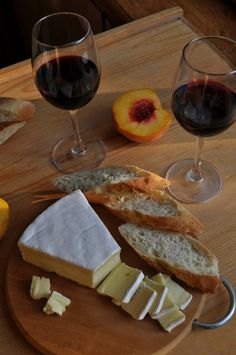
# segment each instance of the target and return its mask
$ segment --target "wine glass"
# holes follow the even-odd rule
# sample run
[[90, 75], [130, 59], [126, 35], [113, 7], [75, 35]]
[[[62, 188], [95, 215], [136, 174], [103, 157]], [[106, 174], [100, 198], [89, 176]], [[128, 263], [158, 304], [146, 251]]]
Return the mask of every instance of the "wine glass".
[[219, 65], [215, 59], [215, 51], [219, 52], [221, 48], [227, 49], [228, 52], [236, 54], [236, 42], [230, 39], [219, 36], [206, 36], [193, 39], [184, 47], [174, 83], [171, 104], [173, 112], [179, 124], [187, 131], [197, 137], [195, 159], [186, 159], [178, 161], [168, 168], [166, 178], [170, 180], [169, 192], [182, 201], [192, 203], [200, 203], [208, 201], [217, 195], [222, 188], [223, 184], [221, 174], [212, 164], [201, 159], [200, 155], [202, 150], [204, 137], [216, 135], [222, 132], [231, 126], [236, 119], [236, 69], [232, 70], [232, 65], [224, 61]]
[[80, 134], [77, 114], [79, 109], [88, 103], [95, 95], [100, 82], [100, 63], [96, 48], [92, 31], [88, 20], [79, 14], [67, 12], [62, 12], [51, 14], [42, 18], [34, 25], [32, 33], [32, 66], [34, 79], [37, 87], [42, 96], [51, 104], [58, 108], [69, 111], [72, 120], [73, 130], [74, 134], [59, 141], [54, 148], [52, 154], [52, 160], [55, 166], [61, 171], [65, 173], [69, 173], [98, 166], [103, 160], [106, 154], [106, 149], [104, 144], [101, 140], [89, 139], [83, 141]]

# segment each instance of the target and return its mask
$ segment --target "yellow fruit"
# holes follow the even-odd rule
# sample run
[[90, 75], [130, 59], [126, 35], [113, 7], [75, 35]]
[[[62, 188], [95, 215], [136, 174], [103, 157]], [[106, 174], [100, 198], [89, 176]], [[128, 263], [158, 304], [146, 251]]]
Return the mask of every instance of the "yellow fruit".
[[169, 112], [168, 112], [162, 108], [161, 103], [155, 92], [149, 89], [139, 89], [130, 91], [118, 97], [115, 101], [112, 108], [115, 126], [119, 132], [131, 140], [137, 142], [148, 142], [156, 140], [161, 137], [170, 125], [172, 118]]
[[1, 240], [4, 236], [7, 230], [9, 222], [9, 206], [8, 204], [4, 199], [0, 198], [0, 238]]

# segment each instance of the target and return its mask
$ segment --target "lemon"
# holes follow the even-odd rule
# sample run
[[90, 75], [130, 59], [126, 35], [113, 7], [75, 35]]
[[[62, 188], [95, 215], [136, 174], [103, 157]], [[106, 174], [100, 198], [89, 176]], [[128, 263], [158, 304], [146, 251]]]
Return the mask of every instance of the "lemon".
[[3, 238], [7, 230], [9, 222], [9, 206], [8, 204], [4, 199], [0, 198], [0, 239]]

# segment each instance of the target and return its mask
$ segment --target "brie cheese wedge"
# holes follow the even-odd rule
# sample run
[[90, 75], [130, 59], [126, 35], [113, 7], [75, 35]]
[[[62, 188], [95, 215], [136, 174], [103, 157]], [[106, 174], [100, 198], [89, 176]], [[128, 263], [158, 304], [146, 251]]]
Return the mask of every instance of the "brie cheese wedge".
[[87, 200], [81, 191], [77, 190], [56, 202], [47, 209], [32, 222], [25, 231], [19, 240], [18, 245], [24, 260], [45, 270], [57, 273], [59, 275], [77, 282], [83, 285], [93, 288], [97, 286], [111, 271], [120, 261], [120, 248], [110, 233], [101, 220], [89, 204]]

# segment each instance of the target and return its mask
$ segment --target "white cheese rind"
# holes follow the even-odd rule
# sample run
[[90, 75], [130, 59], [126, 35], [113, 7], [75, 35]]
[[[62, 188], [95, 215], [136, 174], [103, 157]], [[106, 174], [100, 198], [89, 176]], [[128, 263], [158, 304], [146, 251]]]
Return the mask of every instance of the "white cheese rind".
[[[89, 204], [82, 192], [78, 190], [59, 200], [48, 208], [41, 214], [30, 224], [21, 237], [18, 243], [20, 249], [23, 257], [26, 261], [49, 271], [53, 271], [62, 276], [67, 277], [84, 285], [95, 288], [120, 261], [120, 247], [113, 238], [110, 233], [101, 220]], [[70, 274], [70, 268], [74, 269]], [[78, 273], [75, 272], [78, 267]], [[67, 271], [63, 271], [67, 268]]]

